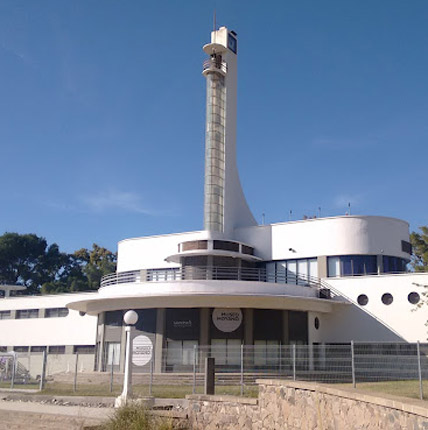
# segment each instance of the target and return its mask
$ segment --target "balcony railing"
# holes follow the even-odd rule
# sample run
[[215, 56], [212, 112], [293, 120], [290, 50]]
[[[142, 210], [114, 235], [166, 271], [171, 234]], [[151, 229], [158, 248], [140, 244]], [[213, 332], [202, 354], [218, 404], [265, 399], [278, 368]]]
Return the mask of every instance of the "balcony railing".
[[265, 268], [218, 267], [196, 266], [189, 267], [162, 269], [153, 269], [134, 271], [121, 272], [107, 275], [102, 278], [101, 283], [101, 287], [127, 283], [154, 282], [184, 281], [195, 280], [208, 280], [223, 281], [230, 280], [260, 282], [266, 282], [282, 284], [290, 284], [299, 286], [316, 288], [319, 292], [319, 297], [328, 299], [333, 296], [330, 286], [319, 278], [301, 274], [297, 275], [293, 273], [284, 273], [280, 274], [268, 273]]
[[203, 71], [210, 70], [208, 69], [214, 70], [218, 70], [225, 74], [227, 73], [227, 66], [226, 62], [213, 58], [209, 58], [203, 62]]

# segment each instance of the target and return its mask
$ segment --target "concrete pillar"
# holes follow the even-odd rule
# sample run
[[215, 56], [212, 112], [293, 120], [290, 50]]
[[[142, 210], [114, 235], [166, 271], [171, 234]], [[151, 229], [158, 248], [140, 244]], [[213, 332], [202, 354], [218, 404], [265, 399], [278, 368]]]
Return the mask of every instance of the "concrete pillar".
[[105, 347], [105, 312], [101, 312], [103, 313], [98, 314], [97, 329], [97, 334], [96, 345], [98, 345], [97, 356], [95, 359], [96, 361], [96, 370], [101, 371], [103, 370], [103, 358], [106, 354]]
[[162, 370], [163, 354], [164, 342], [165, 330], [166, 312], [165, 308], [158, 308], [156, 316], [156, 327], [154, 359], [155, 359], [154, 368], [154, 373], [161, 373], [163, 369]]
[[317, 259], [318, 273], [318, 277], [321, 278], [326, 278], [328, 275], [328, 271], [327, 256], [318, 256]]

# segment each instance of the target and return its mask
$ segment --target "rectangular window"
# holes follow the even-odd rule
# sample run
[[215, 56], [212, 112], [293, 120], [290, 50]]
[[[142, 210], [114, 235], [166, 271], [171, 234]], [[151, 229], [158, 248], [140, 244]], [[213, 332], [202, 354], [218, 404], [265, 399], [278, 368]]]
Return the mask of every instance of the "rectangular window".
[[48, 349], [48, 353], [51, 354], [65, 354], [65, 346], [61, 345], [59, 346], [55, 345], [53, 346], [49, 346]]
[[316, 258], [314, 259], [309, 259], [308, 262], [308, 267], [309, 271], [308, 275], [312, 278], [318, 278], [318, 271], [317, 260]]
[[70, 311], [66, 308], [47, 308], [45, 311], [45, 317], [48, 318], [60, 317], [64, 317], [68, 316], [69, 312]]
[[287, 264], [287, 269], [286, 282], [292, 284], [297, 284], [297, 261], [295, 260], [288, 260], [286, 264]]
[[340, 261], [339, 257], [328, 257], [328, 277], [336, 277], [340, 276]]
[[30, 350], [33, 354], [33, 352], [36, 353], [42, 352], [46, 351], [46, 346], [31, 346]]
[[[167, 340], [167, 366], [191, 366], [194, 364], [195, 354], [195, 346], [198, 347], [198, 340], [183, 340], [185, 341], [177, 340]], [[199, 358], [196, 352], [196, 360]]]
[[5, 346], [0, 346], [0, 352], [7, 352], [7, 347]]
[[39, 316], [39, 309], [26, 309], [22, 310], [17, 310], [16, 313], [16, 319], [23, 319], [38, 318]]
[[254, 364], [257, 366], [273, 366], [279, 364], [279, 350], [280, 346], [279, 341], [273, 340], [254, 340]]
[[14, 352], [23, 353], [28, 352], [29, 348], [28, 346], [15, 346], [13, 349]]
[[11, 318], [11, 311], [0, 311], [0, 320], [9, 319]]
[[240, 365], [240, 351], [241, 339], [212, 339], [211, 344], [211, 354], [215, 359], [215, 363], [219, 365]]
[[81, 354], [94, 354], [95, 352], [95, 346], [89, 345], [75, 345], [73, 348], [73, 353], [76, 354], [76, 353]]

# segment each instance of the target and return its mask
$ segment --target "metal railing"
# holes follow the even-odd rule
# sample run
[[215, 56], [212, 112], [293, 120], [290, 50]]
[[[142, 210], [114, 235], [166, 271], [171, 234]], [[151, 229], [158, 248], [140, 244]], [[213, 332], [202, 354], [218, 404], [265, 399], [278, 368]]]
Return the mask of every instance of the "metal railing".
[[[138, 395], [152, 395], [160, 397], [183, 397], [187, 394], [203, 392], [205, 365], [205, 359], [211, 357], [215, 359], [216, 394], [254, 395], [257, 391], [256, 379], [282, 379], [308, 381], [336, 384], [347, 384], [351, 387], [355, 387], [415, 398], [426, 399], [428, 394], [428, 343], [361, 343], [305, 345], [301, 344], [282, 345], [278, 342], [260, 341], [255, 345], [228, 344], [225, 340], [224, 345], [199, 346], [196, 341], [173, 342], [173, 344], [158, 350], [145, 351], [147, 358], [142, 365], [132, 365], [133, 390]], [[63, 390], [91, 392], [100, 395], [119, 394], [123, 384], [123, 372], [116, 363], [115, 357], [106, 357], [102, 372], [91, 371], [94, 355], [67, 354], [59, 356], [37, 353], [30, 356], [24, 354], [1, 354], [0, 387], [37, 386]], [[162, 355], [156, 358], [156, 352]]]
[[226, 62], [217, 60], [218, 59], [213, 58], [209, 58], [203, 62], [203, 71], [205, 71], [211, 69], [216, 69], [222, 71], [223, 73], [227, 73], [227, 66]]
[[318, 291], [318, 297], [328, 299], [338, 295], [326, 282], [317, 277], [287, 272], [279, 273], [281, 274], [270, 273], [264, 268], [222, 267], [198, 266], [187, 266], [187, 267], [168, 269], [153, 269], [137, 271], [131, 271], [115, 273], [104, 276], [101, 280], [101, 287], [128, 283], [151, 282], [185, 281], [194, 280], [208, 280], [223, 281], [230, 280], [298, 285], [299, 286], [316, 288]]

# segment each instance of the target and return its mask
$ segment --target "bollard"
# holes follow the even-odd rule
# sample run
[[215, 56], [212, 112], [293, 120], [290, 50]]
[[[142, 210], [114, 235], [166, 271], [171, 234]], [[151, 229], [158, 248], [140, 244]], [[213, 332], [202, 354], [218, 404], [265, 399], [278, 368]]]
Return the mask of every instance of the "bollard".
[[419, 396], [422, 401], [424, 399], [423, 390], [422, 370], [421, 361], [420, 347], [420, 343], [421, 342], [417, 341], [417, 351], [418, 369], [419, 389]]
[[77, 390], [77, 382], [78, 364], [78, 359], [79, 355], [76, 351], [75, 367], [74, 376], [73, 387], [73, 391], [76, 392]]
[[209, 395], [214, 395], [215, 393], [215, 359], [212, 357], [209, 357], [205, 358], [205, 373], [204, 390], [204, 394]]
[[110, 390], [111, 394], [113, 392], [114, 374], [114, 358], [115, 350], [113, 347], [112, 352], [111, 368], [110, 375]]
[[44, 350], [43, 353], [42, 364], [42, 368], [40, 377], [40, 381], [39, 390], [42, 391], [44, 387], [46, 374], [46, 370], [47, 358], [46, 350]]
[[356, 388], [356, 384], [355, 369], [355, 364], [354, 345], [354, 341], [351, 341], [351, 362], [352, 380], [353, 388]]
[[193, 360], [193, 379], [192, 394], [195, 394], [196, 392], [196, 374], [197, 356], [197, 347], [198, 346], [194, 345]]
[[153, 379], [154, 365], [154, 358], [152, 355], [152, 358], [150, 362], [150, 371], [149, 388], [149, 396], [152, 396]]

